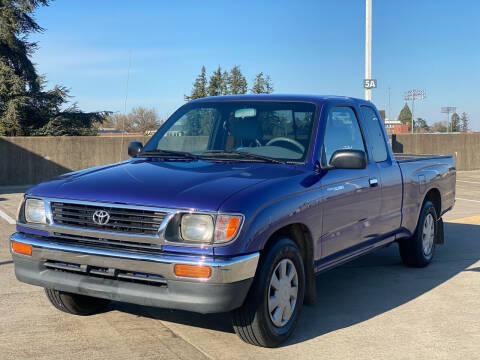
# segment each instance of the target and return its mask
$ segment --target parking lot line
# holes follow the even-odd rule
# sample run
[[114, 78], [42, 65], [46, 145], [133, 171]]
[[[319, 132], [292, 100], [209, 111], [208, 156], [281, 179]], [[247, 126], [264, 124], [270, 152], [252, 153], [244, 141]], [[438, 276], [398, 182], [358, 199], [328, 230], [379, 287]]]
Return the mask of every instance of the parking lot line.
[[457, 182], [466, 183], [475, 184], [479, 184], [480, 186], [480, 182], [473, 181], [457, 180], [456, 180]]
[[13, 225], [16, 224], [16, 221], [4, 212], [1, 209], [0, 212], [0, 217], [7, 221], [8, 223]]
[[480, 224], [480, 215], [476, 215], [474, 216], [473, 216], [451, 220], [447, 221], [450, 223], [456, 223], [475, 224]]
[[467, 201], [480, 203], [480, 200], [467, 199], [463, 198], [457, 198], [459, 197], [455, 198], [455, 200], [458, 200]]

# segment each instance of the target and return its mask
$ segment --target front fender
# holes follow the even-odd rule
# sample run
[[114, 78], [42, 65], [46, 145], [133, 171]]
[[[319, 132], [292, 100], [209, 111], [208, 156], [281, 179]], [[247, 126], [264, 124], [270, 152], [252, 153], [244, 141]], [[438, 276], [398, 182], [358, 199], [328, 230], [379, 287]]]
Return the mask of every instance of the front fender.
[[[299, 181], [288, 184], [278, 184], [274, 187], [263, 183], [255, 193], [248, 191], [242, 194], [242, 197], [231, 202], [237, 210], [243, 206], [250, 209], [245, 215], [245, 222], [240, 235], [235, 242], [226, 246], [215, 248], [215, 255], [226, 255], [250, 253], [262, 250], [268, 240], [275, 232], [284, 227], [293, 224], [304, 224], [310, 232], [313, 240], [314, 258], [318, 258], [322, 255], [320, 242], [322, 229], [322, 193], [319, 181], [306, 187], [304, 182]], [[226, 207], [230, 212], [233, 208]]]

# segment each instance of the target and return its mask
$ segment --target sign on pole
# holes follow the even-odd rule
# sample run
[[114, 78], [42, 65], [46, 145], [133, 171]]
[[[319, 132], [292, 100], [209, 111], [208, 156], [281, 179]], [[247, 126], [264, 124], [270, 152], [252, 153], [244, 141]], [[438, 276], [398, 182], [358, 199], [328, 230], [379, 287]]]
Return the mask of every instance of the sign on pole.
[[375, 79], [364, 79], [363, 84], [364, 88], [367, 89], [377, 88], [377, 80]]

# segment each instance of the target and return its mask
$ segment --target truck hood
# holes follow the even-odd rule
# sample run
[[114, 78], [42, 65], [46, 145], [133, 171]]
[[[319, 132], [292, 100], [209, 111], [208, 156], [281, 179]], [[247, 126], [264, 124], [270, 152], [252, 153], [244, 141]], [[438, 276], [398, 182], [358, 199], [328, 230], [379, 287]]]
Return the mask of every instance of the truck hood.
[[133, 159], [120, 163], [83, 170], [63, 175], [51, 181], [40, 184], [30, 189], [26, 194], [34, 196], [129, 204], [164, 207], [196, 209], [216, 211], [229, 196], [248, 187], [269, 179], [290, 176], [298, 172], [294, 166], [277, 164], [249, 162], [172, 161], [165, 161], [161, 159]]

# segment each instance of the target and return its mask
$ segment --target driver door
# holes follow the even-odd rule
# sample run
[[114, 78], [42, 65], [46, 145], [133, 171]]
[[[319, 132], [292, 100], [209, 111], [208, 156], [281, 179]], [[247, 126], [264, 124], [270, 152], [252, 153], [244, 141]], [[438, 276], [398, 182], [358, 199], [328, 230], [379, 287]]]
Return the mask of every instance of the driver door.
[[[368, 240], [372, 220], [376, 217], [380, 207], [377, 194], [380, 188], [377, 165], [369, 161], [366, 169], [328, 169], [322, 178], [323, 204], [323, 221], [322, 252], [324, 257], [338, 258], [352, 253], [362, 248]], [[322, 168], [329, 166], [329, 160], [335, 151], [343, 149], [361, 150], [367, 153], [364, 138], [356, 113], [352, 107], [346, 106], [331, 107], [327, 118], [321, 156]]]

